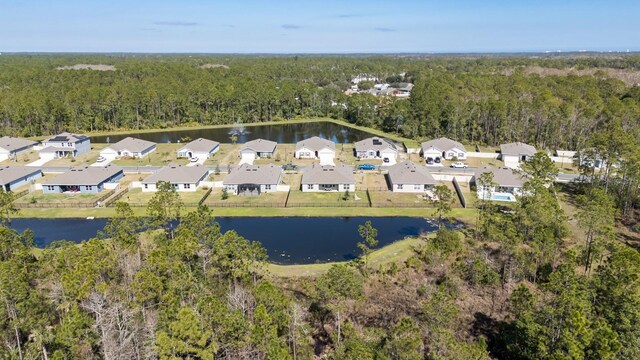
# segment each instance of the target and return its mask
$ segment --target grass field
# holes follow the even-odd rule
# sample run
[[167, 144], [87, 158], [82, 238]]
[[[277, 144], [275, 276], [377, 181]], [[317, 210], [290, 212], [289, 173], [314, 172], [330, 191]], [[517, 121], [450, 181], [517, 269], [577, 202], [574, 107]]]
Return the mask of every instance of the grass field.
[[[124, 201], [136, 206], [137, 207], [146, 207], [148, 203], [155, 194], [155, 192], [142, 192], [142, 189], [138, 188], [131, 190], [121, 198], [121, 201]], [[207, 191], [202, 189], [198, 189], [193, 192], [177, 192], [181, 199], [184, 204], [197, 204]]]
[[33, 151], [26, 152], [19, 155], [17, 157], [15, 160], [9, 159], [2, 161], [0, 161], [0, 165], [25, 165], [39, 159], [39, 155], [37, 151]]
[[[368, 202], [366, 193], [362, 191], [351, 192], [350, 195], [351, 196], [350, 200], [343, 200], [344, 192], [304, 192], [296, 190], [289, 193], [289, 199], [288, 204], [325, 204], [330, 205], [335, 204], [336, 207], [347, 206], [351, 204], [366, 204], [368, 207]], [[359, 200], [355, 199], [356, 195]]]
[[264, 193], [257, 196], [240, 196], [229, 194], [227, 200], [222, 200], [222, 189], [215, 189], [206, 200], [205, 204], [215, 207], [218, 206], [232, 206], [236, 204], [247, 206], [251, 205], [256, 206], [284, 206], [285, 202], [286, 202], [287, 192], [278, 192]]
[[16, 204], [27, 204], [31, 203], [44, 204], [60, 204], [64, 203], [68, 204], [81, 203], [89, 203], [97, 201], [102, 196], [108, 192], [108, 190], [104, 190], [96, 194], [45, 194], [40, 190], [35, 190], [16, 200]]

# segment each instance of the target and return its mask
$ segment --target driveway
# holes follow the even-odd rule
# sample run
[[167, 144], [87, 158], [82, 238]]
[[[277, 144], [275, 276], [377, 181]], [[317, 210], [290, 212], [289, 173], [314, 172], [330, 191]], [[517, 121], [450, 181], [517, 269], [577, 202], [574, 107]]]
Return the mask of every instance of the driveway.
[[204, 165], [204, 164], [207, 159], [206, 157], [202, 157], [204, 158], [199, 158], [197, 162], [191, 162], [185, 166], [189, 167], [199, 165]]
[[102, 167], [106, 166], [112, 162], [116, 158], [108, 158], [104, 161], [100, 162], [96, 162], [90, 165], [90, 166], [95, 167]]
[[50, 161], [53, 159], [41, 158], [31, 163], [25, 165], [25, 166], [29, 166], [38, 167], [43, 165], [49, 161]]
[[255, 159], [255, 155], [253, 154], [242, 154], [241, 157], [241, 161], [240, 159], [239, 165], [246, 164], [253, 165], [253, 163]]

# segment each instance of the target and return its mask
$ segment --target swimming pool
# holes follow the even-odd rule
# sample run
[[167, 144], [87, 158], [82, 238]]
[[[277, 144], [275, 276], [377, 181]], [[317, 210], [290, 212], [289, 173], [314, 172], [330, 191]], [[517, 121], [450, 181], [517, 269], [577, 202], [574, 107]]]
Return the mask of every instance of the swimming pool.
[[491, 200], [496, 201], [515, 201], [515, 196], [510, 194], [492, 194], [491, 199]]

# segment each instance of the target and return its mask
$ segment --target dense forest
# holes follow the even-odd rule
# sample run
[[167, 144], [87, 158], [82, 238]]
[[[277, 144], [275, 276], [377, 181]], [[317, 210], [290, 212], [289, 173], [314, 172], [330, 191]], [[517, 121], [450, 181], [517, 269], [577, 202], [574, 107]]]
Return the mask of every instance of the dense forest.
[[[230, 231], [221, 232], [212, 210], [204, 206], [185, 214], [175, 189], [167, 184], [150, 199], [146, 218], [136, 217], [128, 204], [120, 202], [100, 237], [80, 244], [58, 242], [45, 249], [35, 249], [32, 232], [19, 233], [0, 225], [0, 358], [31, 359], [325, 359], [636, 359], [640, 357], [640, 255], [637, 250], [616, 240], [616, 203], [599, 184], [572, 184], [568, 190], [552, 184], [558, 169], [544, 153], [539, 153], [522, 166], [528, 177], [525, 193], [510, 210], [481, 199], [475, 225], [461, 231], [441, 227], [433, 236], [425, 236], [406, 260], [373, 267], [368, 260], [371, 249], [377, 247], [375, 220], [358, 227], [362, 257], [347, 263], [335, 265], [317, 277], [278, 278], [267, 272], [265, 248]], [[434, 204], [434, 215], [445, 220], [452, 208], [442, 198]], [[11, 216], [10, 202], [2, 201], [3, 221]], [[492, 182], [491, 175], [484, 175], [486, 185]], [[571, 203], [571, 215], [564, 210]]]
[[[627, 128], [640, 117], [639, 57], [631, 55], [580, 57], [532, 57], [475, 58], [407, 56], [401, 57], [276, 56], [272, 57], [246, 56], [162, 55], [1, 55], [0, 60], [0, 133], [24, 136], [47, 135], [64, 130], [81, 132], [123, 129], [162, 128], [189, 125], [229, 124], [284, 120], [300, 117], [330, 117], [398, 133], [416, 139], [445, 136], [472, 143], [495, 145], [510, 141], [525, 141], [542, 148], [582, 149], [586, 135], [617, 119]], [[416, 83], [409, 101], [366, 94], [344, 95], [352, 77], [366, 73], [391, 83], [406, 81]], [[68, 70], [73, 64], [105, 64], [101, 70]], [[558, 70], [565, 70], [568, 76], [558, 75]]]

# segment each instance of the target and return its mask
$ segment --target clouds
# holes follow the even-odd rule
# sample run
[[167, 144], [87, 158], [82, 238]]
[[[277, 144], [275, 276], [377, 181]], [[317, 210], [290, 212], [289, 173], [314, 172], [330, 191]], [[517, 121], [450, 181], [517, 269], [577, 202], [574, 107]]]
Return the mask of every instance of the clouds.
[[185, 27], [189, 27], [198, 25], [198, 23], [197, 22], [183, 21], [157, 21], [153, 23], [154, 25], [163, 26], [172, 26]]

